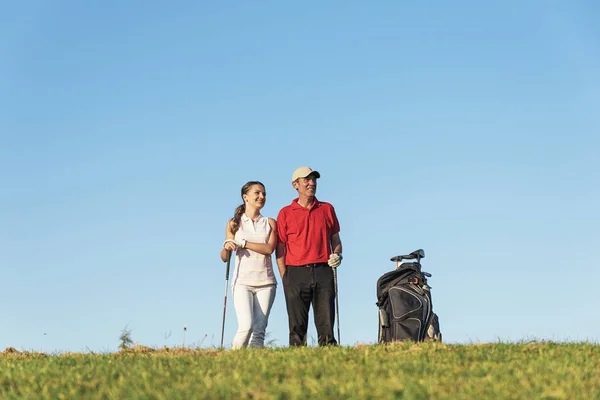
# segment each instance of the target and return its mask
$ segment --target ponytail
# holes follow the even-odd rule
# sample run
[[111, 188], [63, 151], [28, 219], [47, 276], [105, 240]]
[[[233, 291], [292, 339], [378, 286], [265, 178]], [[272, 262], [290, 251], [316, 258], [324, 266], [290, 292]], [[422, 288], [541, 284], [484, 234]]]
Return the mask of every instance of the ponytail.
[[241, 204], [241, 205], [237, 207], [234, 213], [234, 217], [232, 219], [232, 233], [235, 234], [239, 228], [242, 214], [245, 212], [245, 204]]

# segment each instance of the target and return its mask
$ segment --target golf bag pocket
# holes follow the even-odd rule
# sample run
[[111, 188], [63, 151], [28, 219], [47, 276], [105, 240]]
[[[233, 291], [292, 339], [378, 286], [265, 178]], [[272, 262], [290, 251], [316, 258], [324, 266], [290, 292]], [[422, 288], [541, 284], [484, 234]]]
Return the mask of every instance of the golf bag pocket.
[[432, 313], [432, 317], [427, 329], [425, 340], [428, 341], [437, 341], [441, 342], [442, 340], [442, 335], [440, 330], [438, 314]]
[[423, 323], [428, 321], [428, 316], [429, 312], [427, 299], [418, 293], [408, 285], [393, 287], [389, 290], [389, 299], [392, 318], [391, 329], [391, 335], [395, 340], [410, 339], [416, 341], [420, 341], [424, 337], [425, 327]]

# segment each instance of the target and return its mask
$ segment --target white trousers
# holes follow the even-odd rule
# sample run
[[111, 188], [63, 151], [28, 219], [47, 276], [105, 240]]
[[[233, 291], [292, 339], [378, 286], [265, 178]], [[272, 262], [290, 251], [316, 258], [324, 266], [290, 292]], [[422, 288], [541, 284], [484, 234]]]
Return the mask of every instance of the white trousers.
[[254, 286], [249, 286], [238, 284], [233, 285], [233, 294], [234, 306], [237, 314], [238, 328], [232, 344], [233, 349], [247, 347], [250, 341], [250, 347], [264, 347], [265, 334], [269, 315], [275, 298], [276, 290], [276, 285]]

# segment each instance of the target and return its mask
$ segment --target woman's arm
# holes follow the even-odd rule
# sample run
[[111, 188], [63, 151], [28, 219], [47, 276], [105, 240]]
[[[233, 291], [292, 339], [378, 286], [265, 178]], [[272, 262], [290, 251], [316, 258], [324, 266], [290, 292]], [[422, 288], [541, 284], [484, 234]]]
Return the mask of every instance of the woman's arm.
[[256, 252], [267, 256], [272, 254], [277, 244], [277, 228], [276, 221], [270, 217], [268, 220], [271, 229], [267, 243], [246, 242], [245, 248], [249, 249]]
[[[223, 262], [227, 262], [230, 256], [231, 252], [236, 250], [236, 246], [232, 243], [230, 242], [226, 242], [228, 243], [225, 243], [220, 253], [220, 256]], [[231, 221], [230, 219], [227, 223], [226, 230], [226, 240], [229, 239], [234, 239], [234, 235], [231, 228]]]

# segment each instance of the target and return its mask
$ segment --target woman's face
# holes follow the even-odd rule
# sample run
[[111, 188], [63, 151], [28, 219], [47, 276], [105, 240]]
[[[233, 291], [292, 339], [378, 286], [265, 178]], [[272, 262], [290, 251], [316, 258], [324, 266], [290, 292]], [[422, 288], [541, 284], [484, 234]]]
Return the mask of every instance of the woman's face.
[[260, 210], [265, 205], [266, 201], [266, 191], [263, 186], [258, 184], [253, 184], [249, 189], [244, 196], [244, 200], [246, 204]]

